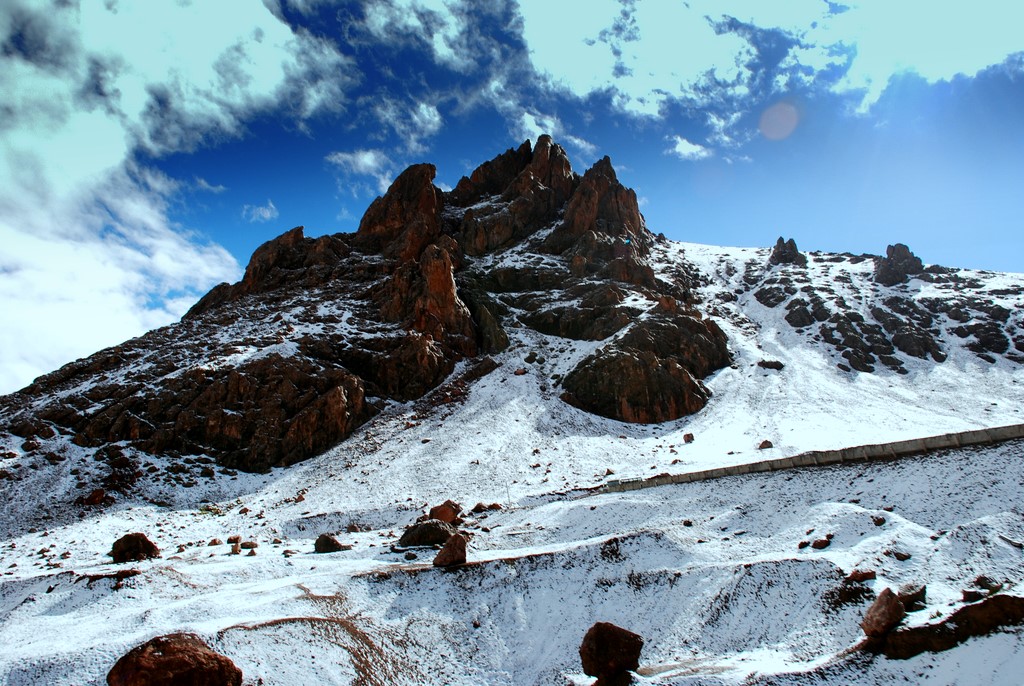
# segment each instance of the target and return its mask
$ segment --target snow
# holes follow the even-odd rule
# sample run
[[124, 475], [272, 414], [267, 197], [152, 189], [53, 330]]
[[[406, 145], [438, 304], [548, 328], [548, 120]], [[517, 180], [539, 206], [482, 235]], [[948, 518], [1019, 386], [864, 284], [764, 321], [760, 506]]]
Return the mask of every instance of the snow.
[[[562, 403], [555, 380], [605, 343], [568, 341], [513, 326], [498, 369], [474, 383], [464, 403], [393, 403], [345, 442], [317, 458], [267, 475], [244, 475], [150, 497], [170, 504], [121, 503], [45, 532], [22, 533], [14, 524], [18, 509], [47, 507], [47, 493], [61, 491], [60, 476], [34, 475], [0, 526], [0, 684], [101, 684], [118, 656], [154, 635], [192, 630], [235, 661], [251, 684], [449, 683], [458, 684], [587, 684], [577, 653], [582, 634], [596, 621], [612, 621], [644, 636], [641, 684], [831, 683], [1011, 684], [1024, 670], [1024, 645], [1019, 628], [970, 641], [950, 651], [901, 661], [844, 657], [862, 637], [859, 623], [869, 599], [843, 605], [832, 594], [852, 569], [875, 569], [871, 590], [926, 582], [927, 608], [908, 617], [907, 624], [935, 623], [963, 605], [962, 594], [980, 574], [1005, 583], [1003, 592], [1017, 593], [1024, 578], [1022, 487], [1024, 483], [1024, 442], [943, 452], [899, 461], [765, 473], [606, 495], [585, 490], [610, 479], [692, 471], [800, 453], [1024, 422], [1024, 367], [1003, 358], [988, 364], [947, 336], [948, 359], [940, 364], [905, 358], [905, 376], [880, 367], [873, 375], [840, 372], [834, 350], [810, 342], [782, 320], [783, 308], [767, 309], [746, 293], [731, 301], [718, 297], [739, 287], [748, 264], [767, 260], [767, 250], [671, 244], [657, 248], [653, 264], [662, 274], [685, 258], [710, 277], [698, 294], [728, 335], [735, 362], [704, 381], [715, 395], [699, 414], [657, 426], [629, 425], [590, 415]], [[330, 324], [312, 324], [303, 308], [279, 323], [232, 323], [194, 363], [238, 366], [263, 354], [293, 354], [296, 338], [329, 325], [332, 331], [359, 330], [348, 303], [319, 304], [314, 320], [330, 315]], [[471, 505], [498, 502], [503, 510], [471, 516], [470, 566], [455, 570], [434, 570], [430, 549], [410, 560], [389, 548], [424, 509], [448, 498]], [[850, 276], [842, 295], [862, 309], [887, 293], [869, 287], [870, 263], [811, 262], [815, 282]], [[115, 539], [130, 531], [143, 531], [163, 550], [160, 560], [113, 566], [105, 555]], [[313, 540], [323, 532], [334, 532], [354, 549], [327, 555], [313, 554]], [[966, 273], [990, 291], [1021, 286], [1024, 276]], [[255, 557], [228, 555], [228, 545], [206, 545], [234, 534], [259, 543]], [[491, 266], [517, 264], [526, 257], [515, 249], [482, 259]], [[947, 297], [933, 285], [913, 280], [907, 290], [917, 297]], [[141, 572], [123, 582], [83, 578], [127, 568]], [[992, 295], [1020, 322], [1022, 309], [1012, 297]], [[833, 538], [823, 551], [797, 545], [828, 534]], [[757, 367], [762, 358], [782, 361], [782, 372]], [[646, 310], [652, 303], [635, 295], [628, 304]], [[545, 362], [524, 362], [532, 350]], [[756, 450], [764, 438], [776, 447]], [[66, 445], [72, 463], [79, 448]]]

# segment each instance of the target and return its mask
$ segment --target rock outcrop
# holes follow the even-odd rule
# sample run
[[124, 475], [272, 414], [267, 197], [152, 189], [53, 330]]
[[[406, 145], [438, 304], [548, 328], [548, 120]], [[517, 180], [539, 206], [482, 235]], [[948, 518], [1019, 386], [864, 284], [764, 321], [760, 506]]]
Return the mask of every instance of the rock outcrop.
[[637, 634], [607, 622], [597, 622], [584, 635], [579, 651], [584, 673], [598, 677], [598, 684], [608, 684], [629, 683], [628, 672], [638, 670], [640, 654], [644, 643], [643, 638]]
[[176, 633], [154, 638], [134, 648], [117, 661], [107, 676], [107, 685], [112, 686], [195, 686], [241, 686], [243, 674], [230, 658], [215, 652], [196, 635], [187, 633]]
[[783, 264], [790, 264], [798, 266], [806, 267], [807, 263], [807, 257], [798, 250], [795, 240], [791, 238], [785, 241], [780, 235], [769, 257], [769, 263], [774, 265]]
[[899, 243], [887, 246], [885, 258], [876, 258], [874, 280], [878, 283], [885, 286], [893, 286], [907, 281], [910, 276], [921, 274], [924, 270], [922, 261], [910, 251], [907, 245]]
[[628, 422], [650, 423], [667, 421], [697, 412], [705, 406], [711, 394], [700, 380], [713, 371], [727, 365], [729, 361], [725, 335], [715, 323], [698, 315], [677, 313], [657, 316], [636, 324], [614, 343], [587, 358], [568, 374], [563, 381], [566, 402], [592, 413]]
[[908, 659], [925, 652], [939, 652], [948, 650], [971, 638], [989, 634], [1001, 629], [1024, 624], [1024, 598], [1002, 594], [994, 594], [977, 603], [963, 606], [939, 623], [902, 628], [887, 634], [882, 642], [871, 647], [892, 659]]

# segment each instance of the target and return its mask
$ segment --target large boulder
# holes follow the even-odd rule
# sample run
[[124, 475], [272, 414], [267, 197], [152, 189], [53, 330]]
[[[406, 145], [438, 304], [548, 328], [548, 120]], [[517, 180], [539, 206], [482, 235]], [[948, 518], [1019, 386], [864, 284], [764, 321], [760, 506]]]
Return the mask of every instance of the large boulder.
[[176, 633], [154, 638], [136, 647], [120, 658], [107, 675], [107, 685], [112, 686], [240, 686], [243, 678], [241, 670], [226, 656], [216, 653], [196, 635], [187, 633]]
[[628, 672], [636, 670], [639, 666], [639, 658], [645, 640], [637, 634], [607, 622], [597, 622], [585, 634], [579, 650], [584, 672], [589, 675], [598, 677], [598, 683], [605, 684], [622, 683], [624, 676], [628, 680]]
[[450, 537], [458, 532], [451, 524], [437, 520], [429, 519], [423, 522], [412, 525], [404, 532], [399, 541], [399, 546], [404, 547], [442, 545], [446, 543]]
[[712, 321], [676, 312], [652, 317], [636, 324], [616, 341], [584, 360], [563, 379], [563, 400], [586, 411], [622, 421], [636, 423], [654, 423], [668, 421], [697, 412], [705, 406], [711, 395], [700, 379], [730, 362], [725, 333]]
[[433, 565], [439, 567], [450, 567], [465, 564], [467, 559], [467, 540], [462, 534], [456, 533], [449, 537], [449, 538], [433, 561]]
[[112, 558], [114, 563], [121, 563], [145, 560], [160, 557], [160, 549], [142, 533], [130, 533], [116, 540], [113, 545], [111, 552], [107, 554]]
[[900, 623], [906, 614], [904, 606], [897, 594], [887, 587], [878, 596], [865, 615], [861, 623], [862, 628], [867, 636], [873, 638], [880, 638], [887, 634]]
[[453, 523], [462, 511], [462, 506], [450, 499], [439, 505], [432, 507], [428, 514], [428, 519], [438, 520], [449, 524]]

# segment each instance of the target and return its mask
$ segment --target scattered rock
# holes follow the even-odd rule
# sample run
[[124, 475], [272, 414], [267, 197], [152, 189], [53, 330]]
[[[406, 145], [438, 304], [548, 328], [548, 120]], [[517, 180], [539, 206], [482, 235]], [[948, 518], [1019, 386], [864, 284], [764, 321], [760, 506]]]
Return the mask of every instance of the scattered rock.
[[774, 360], [762, 360], [758, 362], [758, 366], [762, 368], [775, 370], [780, 371], [784, 368], [785, 364], [780, 361]]
[[599, 683], [607, 684], [620, 682], [631, 671], [635, 671], [639, 666], [639, 658], [645, 640], [639, 635], [610, 623], [597, 622], [587, 631], [580, 646], [579, 652], [584, 672], [588, 675], [598, 677]]
[[878, 574], [873, 570], [859, 570], [855, 569], [847, 576], [847, 580], [854, 583], [860, 583], [876, 579]]
[[811, 548], [819, 550], [829, 547], [831, 540], [828, 538], [815, 539], [811, 544]]
[[694, 442], [695, 438], [693, 433], [687, 433], [683, 435], [683, 440], [685, 444], [689, 444]]
[[229, 555], [239, 555], [241, 552], [241, 548], [240, 543], [236, 542], [230, 544], [230, 548]]
[[208, 542], [208, 546], [218, 546], [223, 544], [222, 540], [218, 538], [213, 538]]
[[773, 443], [769, 440], [765, 438], [758, 446], [758, 450], [770, 449], [774, 447]]
[[873, 524], [877, 527], [883, 526], [887, 521], [885, 517], [881, 516], [873, 516], [872, 519]]
[[433, 565], [439, 567], [450, 567], [465, 564], [467, 557], [467, 540], [462, 534], [456, 533], [451, 535], [433, 561]]
[[428, 519], [435, 519], [449, 524], [454, 522], [462, 511], [462, 507], [457, 503], [449, 499], [440, 505], [430, 508]]
[[898, 597], [891, 589], [887, 588], [880, 593], [878, 597], [868, 610], [861, 624], [863, 630], [868, 637], [876, 638], [884, 636], [902, 621], [905, 615], [905, 609]]
[[245, 541], [240, 543], [240, 549], [254, 549], [258, 547], [258, 543], [255, 541]]
[[227, 657], [214, 652], [195, 634], [178, 633], [154, 638], [131, 650], [117, 661], [106, 677], [108, 686], [237, 686], [241, 686], [243, 677], [241, 670]]
[[440, 520], [428, 520], [412, 525], [404, 532], [399, 541], [398, 546], [405, 547], [443, 545], [447, 542], [449, 538], [457, 532], [454, 526]]
[[351, 550], [353, 546], [342, 544], [335, 536], [325, 533], [319, 535], [314, 544], [314, 551], [317, 553], [330, 553]]
[[415, 552], [409, 551], [408, 551], [404, 553], [404, 559], [409, 561], [414, 560], [418, 558], [418, 556]]
[[159, 557], [160, 553], [159, 548], [142, 533], [131, 533], [122, 537], [115, 542], [109, 555], [113, 558], [113, 563], [123, 563], [133, 561], [140, 561]]
[[241, 542], [241, 536], [236, 534], [228, 537], [226, 541], [230, 544], [239, 543]]

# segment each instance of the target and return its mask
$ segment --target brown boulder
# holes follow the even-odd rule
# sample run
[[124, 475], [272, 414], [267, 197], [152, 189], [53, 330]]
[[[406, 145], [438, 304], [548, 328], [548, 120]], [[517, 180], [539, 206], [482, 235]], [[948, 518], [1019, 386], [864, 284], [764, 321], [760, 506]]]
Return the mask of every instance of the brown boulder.
[[758, 445], [758, 449], [761, 450], [770, 449], [774, 447], [772, 441], [765, 439]]
[[466, 538], [462, 535], [458, 533], [451, 535], [433, 561], [433, 565], [439, 567], [447, 567], [465, 564], [467, 559], [467, 543]]
[[196, 634], [176, 633], [154, 638], [130, 651], [119, 659], [107, 675], [107, 685], [115, 686], [240, 686], [243, 678], [241, 670], [227, 657], [214, 652]]
[[314, 551], [317, 553], [330, 553], [343, 551], [352, 549], [351, 545], [342, 544], [337, 538], [332, 535], [324, 533], [319, 535], [314, 544]]
[[905, 615], [905, 609], [898, 597], [891, 589], [885, 588], [870, 607], [861, 623], [862, 628], [868, 637], [876, 638], [884, 636], [900, 623]]
[[462, 507], [457, 503], [449, 499], [440, 505], [435, 506], [430, 509], [428, 519], [438, 520], [450, 524], [455, 521], [462, 511]]
[[854, 583], [861, 583], [867, 581], [876, 579], [878, 574], [873, 570], [863, 570], [855, 569], [847, 576], [847, 580]]
[[142, 533], [130, 533], [114, 541], [111, 552], [107, 554], [112, 557], [114, 563], [123, 563], [133, 561], [139, 561], [160, 557], [159, 548]]
[[661, 314], [636, 323], [614, 343], [586, 358], [563, 379], [563, 400], [586, 411], [625, 422], [647, 423], [668, 421], [697, 412], [704, 407], [710, 397], [710, 392], [699, 379], [728, 364], [730, 359], [724, 333], [711, 321], [685, 314]]
[[615, 683], [627, 676], [627, 672], [636, 670], [639, 666], [639, 658], [645, 640], [639, 635], [610, 623], [598, 622], [589, 629], [584, 637], [579, 650], [584, 672], [589, 675], [598, 677], [600, 683]]
[[423, 522], [412, 525], [406, 530], [400, 538], [398, 545], [402, 547], [441, 545], [446, 543], [451, 536], [457, 533], [456, 529], [450, 524], [437, 520], [429, 519]]

